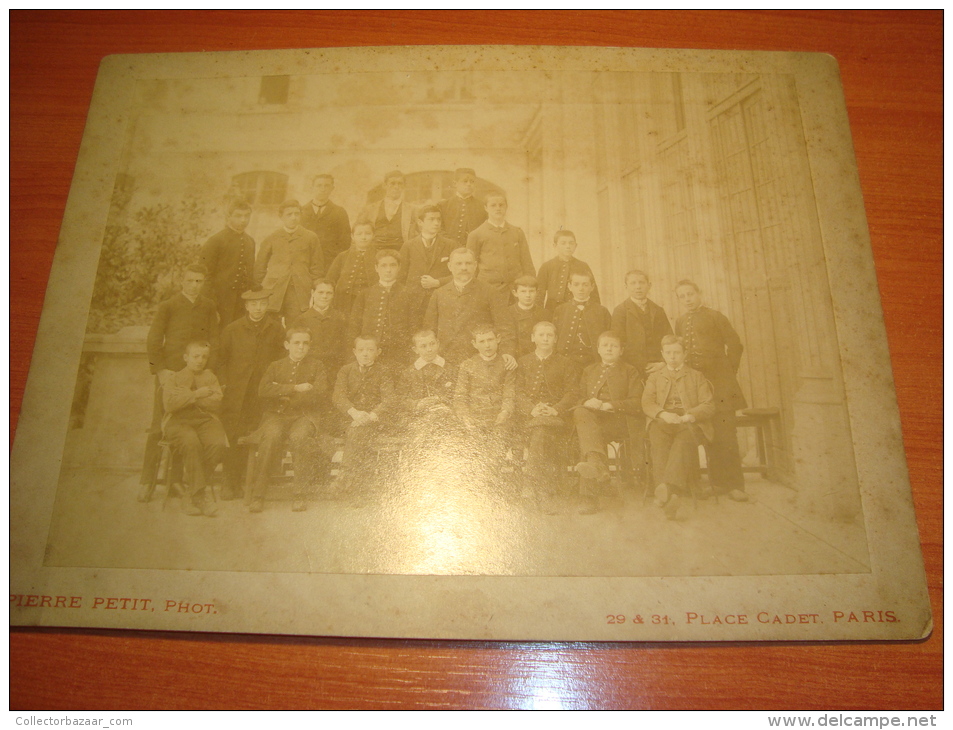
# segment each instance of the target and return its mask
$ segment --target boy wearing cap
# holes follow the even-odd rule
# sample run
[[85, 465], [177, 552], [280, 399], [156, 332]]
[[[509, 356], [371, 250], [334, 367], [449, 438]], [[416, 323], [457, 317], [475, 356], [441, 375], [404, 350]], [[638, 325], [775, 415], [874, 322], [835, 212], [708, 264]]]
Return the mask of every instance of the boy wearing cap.
[[229, 324], [223, 331], [219, 356], [216, 370], [224, 389], [221, 419], [231, 445], [225, 461], [225, 485], [222, 491], [222, 498], [228, 500], [242, 496], [242, 469], [244, 449], [237, 445], [238, 438], [246, 435], [256, 428], [261, 418], [261, 406], [258, 394], [258, 386], [268, 365], [282, 356], [284, 332], [274, 316], [268, 314], [269, 290], [248, 290], [241, 295], [247, 315]]

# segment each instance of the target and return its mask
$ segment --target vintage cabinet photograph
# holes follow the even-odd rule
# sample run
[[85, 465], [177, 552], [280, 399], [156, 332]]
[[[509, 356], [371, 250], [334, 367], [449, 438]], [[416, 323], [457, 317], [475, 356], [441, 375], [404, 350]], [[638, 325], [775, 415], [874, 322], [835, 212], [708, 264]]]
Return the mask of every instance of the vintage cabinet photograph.
[[111, 57], [102, 65], [60, 241], [13, 456], [11, 614], [13, 623], [386, 636], [664, 640], [917, 638], [930, 632], [930, 618], [872, 260], [835, 61], [821, 55], [463, 47]]

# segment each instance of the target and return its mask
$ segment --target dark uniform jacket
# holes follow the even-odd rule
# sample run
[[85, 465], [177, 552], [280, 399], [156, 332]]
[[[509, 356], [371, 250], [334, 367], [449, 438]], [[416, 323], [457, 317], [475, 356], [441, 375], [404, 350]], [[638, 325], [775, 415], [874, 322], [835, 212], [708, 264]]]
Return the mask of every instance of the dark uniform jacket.
[[316, 357], [323, 362], [330, 378], [334, 376], [345, 360], [345, 353], [349, 350], [347, 338], [347, 316], [332, 307], [327, 312], [321, 313], [312, 308], [293, 321], [292, 326], [308, 328], [312, 335], [309, 356]]
[[422, 321], [431, 297], [436, 288], [424, 289], [420, 284], [420, 278], [425, 275], [436, 278], [443, 286], [452, 280], [448, 265], [450, 253], [458, 246], [454, 241], [438, 233], [430, 247], [425, 246], [422, 236], [416, 236], [406, 243], [400, 251], [400, 270], [397, 280], [406, 286], [413, 303], [413, 327], [418, 326]]
[[531, 339], [533, 328], [536, 323], [542, 321], [552, 321], [550, 311], [537, 304], [529, 310], [522, 309], [517, 302], [508, 306], [506, 311], [507, 315], [504, 321], [504, 331], [501, 336], [515, 347], [514, 357], [519, 358], [526, 354], [535, 352], [535, 347]]
[[474, 354], [471, 329], [478, 324], [493, 324], [502, 339], [499, 350], [501, 354], [513, 354], [516, 346], [505, 338], [506, 305], [499, 292], [483, 282], [473, 279], [459, 291], [453, 281], [437, 289], [431, 298], [424, 320], [424, 327], [434, 330], [440, 343], [443, 356], [457, 365]]
[[535, 351], [520, 358], [518, 362], [517, 375], [517, 410], [525, 418], [532, 419], [531, 412], [538, 403], [544, 403], [556, 409], [561, 416], [571, 409], [578, 399], [579, 370], [569, 359], [555, 352], [545, 359], [539, 359]]
[[418, 402], [426, 398], [438, 397], [445, 406], [451, 406], [457, 379], [457, 369], [452, 365], [444, 360], [442, 365], [435, 362], [422, 364], [418, 369], [416, 362], [403, 371], [399, 382], [398, 395], [405, 410], [412, 411]]
[[257, 426], [261, 410], [257, 389], [266, 370], [271, 363], [281, 358], [283, 354], [284, 330], [273, 316], [266, 316], [256, 324], [246, 316], [228, 325], [222, 332], [220, 353], [216, 369], [224, 388], [224, 397], [222, 405], [222, 420], [231, 435], [239, 425], [239, 418], [249, 430]]
[[712, 386], [701, 373], [687, 366], [683, 366], [677, 372], [665, 367], [651, 374], [646, 382], [642, 397], [643, 412], [650, 418], [655, 419], [665, 408], [666, 402], [674, 387], [681, 403], [681, 408], [684, 412], [695, 416], [696, 422], [709, 440], [713, 440], [714, 432], [710, 420], [715, 412]]
[[255, 241], [247, 234], [227, 227], [209, 238], [202, 247], [200, 256], [202, 263], [209, 269], [209, 275], [205, 285], [205, 293], [217, 303], [222, 328], [245, 315], [244, 302], [240, 297], [242, 293], [252, 288], [254, 283]]
[[298, 311], [303, 313], [309, 306], [310, 295], [314, 281], [324, 276], [325, 268], [322, 248], [315, 233], [300, 226], [290, 234], [283, 228], [278, 229], [262, 241], [255, 265], [255, 280], [264, 288], [273, 291], [269, 300], [269, 310], [281, 311], [289, 286], [293, 280], [298, 301], [295, 305]]
[[593, 289], [589, 298], [597, 304], [601, 302], [593, 273], [588, 264], [573, 257], [567, 262], [555, 257], [542, 264], [537, 275], [539, 299], [548, 309], [553, 310], [559, 305], [574, 298], [568, 288], [572, 274], [587, 274], [592, 277]]
[[345, 314], [350, 315], [350, 307], [344, 305], [352, 301], [355, 296], [364, 289], [377, 281], [379, 277], [376, 272], [376, 250], [372, 247], [364, 251], [360, 251], [352, 246], [345, 251], [337, 255], [328, 271], [327, 277], [335, 287], [335, 297], [332, 306], [346, 310]]
[[456, 194], [440, 202], [440, 206], [444, 234], [455, 242], [455, 248], [466, 246], [469, 233], [474, 230], [487, 220], [488, 215], [484, 205], [473, 196], [464, 199]]
[[362, 373], [360, 366], [355, 360], [344, 365], [338, 373], [335, 383], [332, 399], [334, 407], [346, 415], [352, 407], [359, 411], [380, 413], [392, 403], [394, 395], [394, 385], [388, 372], [378, 361], [369, 366]]
[[645, 312], [632, 299], [627, 299], [615, 308], [612, 317], [612, 329], [624, 337], [624, 348], [622, 358], [644, 374], [647, 363], [662, 362], [661, 347], [661, 339], [665, 336], [673, 333], [671, 325], [663, 309], [651, 300], [647, 300]]
[[351, 235], [349, 218], [345, 209], [335, 204], [329, 200], [324, 206], [320, 213], [316, 212], [313, 203], [309, 201], [301, 206], [302, 215], [300, 224], [317, 235], [323, 251], [323, 258], [325, 263], [332, 262], [337, 255], [350, 247]]
[[[328, 382], [325, 367], [319, 359], [308, 356], [297, 363], [286, 357], [269, 365], [260, 383], [259, 390], [265, 419], [271, 413], [284, 416], [307, 417], [317, 427], [327, 401]], [[307, 382], [313, 385], [312, 391], [304, 392], [296, 392], [293, 386]]]
[[220, 327], [217, 308], [214, 302], [206, 296], [199, 295], [194, 303], [189, 301], [180, 291], [160, 304], [154, 317], [147, 338], [147, 350], [151, 372], [155, 374], [164, 369], [177, 372], [183, 368], [185, 347], [192, 341], [205, 341], [211, 345], [210, 366], [214, 364], [218, 352]]
[[687, 355], [686, 361], [689, 366], [701, 372], [710, 382], [714, 390], [716, 411], [737, 411], [747, 405], [736, 376], [743, 350], [743, 346], [737, 333], [723, 314], [702, 305], [694, 311], [683, 315], [676, 321], [676, 334], [682, 337]]
[[406, 362], [411, 352], [410, 314], [412, 304], [409, 293], [401, 284], [395, 282], [388, 289], [378, 282], [359, 293], [355, 299], [349, 321], [348, 338], [352, 341], [361, 334], [376, 337], [381, 349], [387, 351], [388, 358], [398, 357]]
[[614, 412], [637, 416], [642, 416], [642, 383], [641, 374], [632, 366], [621, 361], [608, 366], [600, 361], [584, 367], [580, 380], [578, 405], [592, 398], [611, 403]]
[[554, 313], [554, 322], [557, 333], [557, 352], [568, 357], [581, 367], [599, 360], [598, 349], [598, 336], [611, 328], [611, 317], [607, 309], [590, 298], [580, 309], [579, 303], [571, 300], [557, 307]]

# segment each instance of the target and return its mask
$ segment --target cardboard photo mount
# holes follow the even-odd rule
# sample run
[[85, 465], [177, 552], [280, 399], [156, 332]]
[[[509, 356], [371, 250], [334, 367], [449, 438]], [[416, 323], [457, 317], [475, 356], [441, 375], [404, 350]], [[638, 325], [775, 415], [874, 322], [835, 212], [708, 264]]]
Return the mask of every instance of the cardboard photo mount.
[[[414, 47], [116, 56], [102, 62], [57, 248], [11, 459], [11, 624], [356, 636], [520, 640], [688, 641], [920, 639], [932, 625], [870, 243], [836, 61], [822, 54], [531, 47]], [[333, 169], [336, 199], [353, 215], [373, 199], [386, 171], [404, 170], [419, 202], [447, 193], [447, 174], [469, 166], [490, 186], [507, 191], [509, 221], [525, 230], [536, 267], [553, 256], [552, 234], [573, 229], [610, 312], [625, 299], [624, 271], [644, 268], [671, 322], [680, 315], [673, 288], [682, 278], [698, 282], [706, 304], [728, 316], [746, 346], [738, 376], [753, 415], [745, 432], [748, 502], [698, 500], [671, 522], [631, 483], [597, 515], [540, 515], [518, 501], [490, 498], [496, 477], [479, 480], [458, 459], [425, 472], [421, 452], [404, 448], [381, 502], [362, 511], [319, 500], [298, 516], [278, 501], [260, 516], [226, 502], [214, 520], [184, 516], [166, 495], [136, 503], [137, 469], [153, 394], [143, 342], [147, 321], [103, 333], [90, 313], [112, 313], [94, 293], [110, 226], [159, 226], [131, 213], [195, 203], [196, 245], [222, 225], [222, 201], [232, 185], [256, 197], [251, 232], [257, 242], [277, 227], [275, 189], [305, 201], [311, 176]]]

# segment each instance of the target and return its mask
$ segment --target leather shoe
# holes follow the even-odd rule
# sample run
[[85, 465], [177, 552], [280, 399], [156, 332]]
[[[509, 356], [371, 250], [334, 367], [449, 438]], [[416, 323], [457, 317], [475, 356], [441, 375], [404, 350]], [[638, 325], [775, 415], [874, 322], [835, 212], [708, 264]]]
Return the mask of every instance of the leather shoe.
[[249, 505], [248, 511], [252, 513], [259, 513], [263, 511], [264, 506], [264, 502], [263, 498], [257, 497], [252, 499]]
[[667, 484], [661, 483], [655, 488], [655, 502], [656, 506], [663, 507], [669, 502], [670, 496]]
[[749, 501], [748, 495], [744, 492], [738, 489], [734, 489], [729, 492], [727, 496], [732, 500], [738, 502], [745, 502]]
[[149, 502], [155, 489], [154, 485], [146, 483], [141, 485], [136, 499], [140, 502]]

